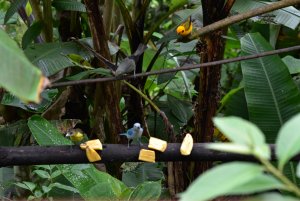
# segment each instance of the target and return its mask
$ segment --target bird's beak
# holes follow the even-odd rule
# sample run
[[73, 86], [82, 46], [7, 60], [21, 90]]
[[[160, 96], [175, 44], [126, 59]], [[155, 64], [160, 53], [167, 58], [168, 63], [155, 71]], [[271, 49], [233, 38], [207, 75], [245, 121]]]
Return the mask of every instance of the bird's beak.
[[68, 132], [66, 135], [66, 137], [68, 137], [72, 135]]

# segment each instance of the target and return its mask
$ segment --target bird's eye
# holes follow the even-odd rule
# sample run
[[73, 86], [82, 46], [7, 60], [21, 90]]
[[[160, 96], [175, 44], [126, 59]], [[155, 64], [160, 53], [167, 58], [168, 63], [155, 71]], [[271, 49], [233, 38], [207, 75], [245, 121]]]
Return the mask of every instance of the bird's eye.
[[182, 30], [181, 33], [184, 33], [184, 30]]

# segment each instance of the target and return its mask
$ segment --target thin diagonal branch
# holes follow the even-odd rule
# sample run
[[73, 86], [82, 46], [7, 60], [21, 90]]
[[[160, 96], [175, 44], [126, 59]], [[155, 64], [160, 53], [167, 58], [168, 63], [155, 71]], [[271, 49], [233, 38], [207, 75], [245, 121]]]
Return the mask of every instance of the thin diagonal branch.
[[283, 0], [281, 1], [275, 2], [262, 7], [258, 8], [236, 15], [229, 17], [211, 24], [199, 29], [192, 34], [191, 39], [193, 39], [205, 34], [209, 33], [230, 25], [244, 20], [253, 17], [266, 13], [279, 9], [286, 7], [291, 6], [298, 4], [300, 4], [300, 0]]

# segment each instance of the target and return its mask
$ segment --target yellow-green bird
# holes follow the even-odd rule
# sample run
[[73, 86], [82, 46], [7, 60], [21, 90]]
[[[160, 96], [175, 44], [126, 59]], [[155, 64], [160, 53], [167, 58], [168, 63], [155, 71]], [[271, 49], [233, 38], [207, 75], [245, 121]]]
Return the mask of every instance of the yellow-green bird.
[[184, 22], [178, 26], [176, 30], [177, 34], [182, 36], [185, 37], [191, 34], [193, 28], [193, 24], [191, 18], [191, 16], [188, 17], [190, 18], [186, 19], [188, 20]]
[[83, 141], [85, 137], [85, 135], [81, 129], [77, 128], [76, 129], [72, 129], [68, 130], [67, 135], [66, 133], [66, 137], [70, 137], [71, 141], [75, 143], [75, 144], [79, 143]]

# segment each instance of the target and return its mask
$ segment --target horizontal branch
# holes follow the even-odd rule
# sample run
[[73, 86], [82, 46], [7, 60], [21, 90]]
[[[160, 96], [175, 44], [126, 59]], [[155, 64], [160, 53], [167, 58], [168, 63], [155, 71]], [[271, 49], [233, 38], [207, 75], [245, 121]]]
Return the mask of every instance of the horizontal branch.
[[[81, 150], [78, 146], [24, 146], [22, 147], [0, 147], [0, 167], [16, 165], [30, 165], [53, 164], [71, 164], [88, 163], [85, 151]], [[191, 155], [187, 156], [180, 155], [180, 143], [168, 143], [168, 146], [165, 152], [156, 152], [156, 161], [229, 161], [255, 161], [254, 157], [243, 155], [213, 151], [206, 148], [207, 143], [195, 143]], [[127, 145], [119, 144], [105, 144], [103, 149], [100, 153], [102, 159], [100, 162], [104, 163], [117, 162], [137, 162], [140, 149], [143, 148], [148, 148], [144, 144], [141, 148], [137, 145], [132, 145], [127, 149]], [[274, 150], [273, 145], [269, 145], [272, 149], [272, 159], [275, 160]], [[300, 154], [291, 160], [300, 160]]]
[[120, 77], [106, 77], [104, 78], [86, 79], [74, 81], [70, 81], [54, 83], [49, 87], [53, 88], [58, 87], [75, 85], [88, 84], [100, 82], [104, 82], [121, 80], [125, 80], [134, 79], [140, 77], [147, 77], [152, 75], [156, 75], [170, 73], [187, 70], [189, 70], [206, 67], [212, 67], [218, 65], [236, 62], [263, 57], [272, 55], [294, 51], [300, 49], [300, 45], [296, 46], [290, 47], [276, 50], [268, 51], [257, 54], [244, 56], [216, 61], [193, 65], [186, 65], [181, 67], [164, 69], [149, 72], [134, 74], [136, 75], [131, 75]]

